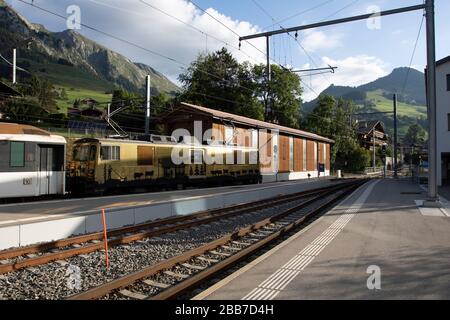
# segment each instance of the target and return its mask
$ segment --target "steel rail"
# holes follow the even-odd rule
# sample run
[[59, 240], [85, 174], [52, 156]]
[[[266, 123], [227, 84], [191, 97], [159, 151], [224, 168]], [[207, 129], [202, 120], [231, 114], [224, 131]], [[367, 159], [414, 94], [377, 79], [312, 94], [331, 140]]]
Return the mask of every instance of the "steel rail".
[[[114, 246], [129, 243], [146, 238], [155, 237], [163, 234], [181, 230], [209, 223], [217, 220], [229, 218], [238, 215], [276, 205], [288, 201], [290, 202], [303, 197], [324, 193], [330, 190], [334, 190], [350, 183], [347, 182], [337, 185], [305, 191], [290, 195], [285, 195], [264, 200], [241, 204], [225, 208], [210, 210], [187, 216], [163, 219], [156, 221], [135, 226], [126, 227], [108, 231], [109, 245]], [[6, 273], [29, 267], [40, 265], [57, 260], [66, 259], [74, 256], [102, 250], [104, 245], [102, 241], [97, 243], [89, 243], [84, 246], [48, 253], [35, 257], [28, 258], [17, 262], [8, 263], [0, 265], [0, 274]], [[69, 238], [56, 241], [23, 248], [12, 249], [0, 252], [0, 259], [7, 259], [58, 248], [63, 248], [75, 244], [86, 243], [90, 241], [103, 239], [103, 233], [100, 232], [92, 234]], [[151, 230], [144, 230], [154, 228]], [[135, 233], [131, 235], [128, 233]]]
[[[78, 294], [73, 295], [67, 298], [69, 300], [87, 300], [99, 298], [115, 290], [128, 286], [138, 280], [152, 276], [162, 271], [173, 267], [180, 263], [188, 261], [193, 258], [226, 244], [229, 242], [244, 236], [250, 233], [258, 230], [297, 211], [310, 205], [323, 198], [324, 195], [330, 195], [337, 190], [347, 189], [352, 190], [367, 180], [340, 185], [314, 197], [299, 204], [276, 215], [239, 230], [207, 244], [161, 262], [112, 281], [93, 288]], [[172, 297], [186, 290], [203, 279], [217, 273], [219, 269], [216, 265], [211, 267], [213, 271], [206, 270], [182, 282], [170, 288], [155, 296], [164, 299]], [[302, 218], [302, 221], [314, 214], [339, 198], [337, 197], [316, 209]], [[302, 223], [297, 221], [283, 228], [276, 233], [283, 234], [300, 223]], [[251, 246], [255, 250], [268, 243], [262, 240]], [[238, 257], [242, 258], [245, 254], [240, 254]], [[241, 252], [250, 252], [245, 249]], [[233, 258], [236, 254], [225, 260]], [[273, 240], [272, 235], [269, 239]], [[224, 261], [218, 263], [221, 265]], [[261, 241], [262, 245], [258, 245]], [[199, 277], [202, 273], [202, 278]]]

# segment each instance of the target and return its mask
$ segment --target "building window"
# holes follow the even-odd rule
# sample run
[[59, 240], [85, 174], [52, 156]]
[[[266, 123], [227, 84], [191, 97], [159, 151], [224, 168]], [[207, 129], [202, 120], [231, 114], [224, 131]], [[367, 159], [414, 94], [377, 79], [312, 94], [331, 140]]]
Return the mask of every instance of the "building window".
[[231, 127], [225, 127], [225, 140], [227, 144], [233, 144], [234, 134], [234, 129]]
[[118, 146], [102, 146], [101, 149], [101, 160], [106, 160], [119, 161], [120, 159], [120, 147]]
[[251, 131], [252, 137], [252, 146], [253, 148], [257, 148], [258, 146], [258, 132], [257, 130], [253, 130]]
[[447, 80], [447, 91], [450, 91], [450, 74], [449, 74], [446, 76]]
[[23, 142], [11, 142], [10, 145], [10, 166], [13, 167], [24, 167], [25, 163], [25, 143]]

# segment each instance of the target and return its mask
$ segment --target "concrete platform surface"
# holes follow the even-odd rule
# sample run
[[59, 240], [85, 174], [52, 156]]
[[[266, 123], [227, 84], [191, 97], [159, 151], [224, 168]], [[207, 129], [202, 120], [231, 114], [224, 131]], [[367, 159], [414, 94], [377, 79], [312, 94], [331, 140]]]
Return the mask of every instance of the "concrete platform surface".
[[335, 209], [266, 254], [196, 297], [195, 299], [246, 299], [251, 300], [288, 299], [450, 299], [450, 217], [443, 215], [422, 215], [416, 204], [416, 200], [424, 200], [427, 194], [418, 186], [407, 180], [397, 180], [387, 179], [368, 183], [338, 205]]
[[99, 197], [76, 198], [72, 199], [40, 201], [0, 205], [0, 225], [4, 225], [10, 221], [15, 221], [20, 220], [25, 221], [29, 218], [43, 218], [55, 215], [76, 215], [97, 212], [102, 209], [106, 209], [110, 211], [132, 207], [146, 206], [161, 203], [172, 201], [177, 201], [202, 197], [212, 197], [226, 193], [230, 193], [244, 191], [254, 191], [278, 188], [285, 186], [299, 186], [308, 185], [316, 187], [329, 183], [329, 179], [312, 179], [309, 181], [305, 180], [262, 184], [256, 185], [250, 185], [230, 186], [215, 188], [187, 189], [187, 190], [118, 195]]
[[126, 226], [134, 225], [157, 219], [180, 215], [187, 215], [197, 212], [270, 198], [283, 194], [291, 194], [340, 183], [327, 179], [306, 181], [304, 180], [267, 184], [234, 186], [218, 188], [188, 190], [91, 198], [48, 201], [4, 205], [0, 205], [0, 250], [15, 247], [56, 240], [72, 236], [101, 231], [102, 227], [101, 211], [104, 207], [106, 214], [106, 222], [108, 230]]

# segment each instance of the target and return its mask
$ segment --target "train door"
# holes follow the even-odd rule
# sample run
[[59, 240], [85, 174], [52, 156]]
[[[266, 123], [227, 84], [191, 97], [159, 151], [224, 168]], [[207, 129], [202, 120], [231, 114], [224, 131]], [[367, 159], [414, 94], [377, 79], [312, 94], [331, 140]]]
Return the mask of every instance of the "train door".
[[39, 195], [57, 194], [63, 192], [64, 176], [64, 146], [56, 145], [40, 145], [39, 180]]

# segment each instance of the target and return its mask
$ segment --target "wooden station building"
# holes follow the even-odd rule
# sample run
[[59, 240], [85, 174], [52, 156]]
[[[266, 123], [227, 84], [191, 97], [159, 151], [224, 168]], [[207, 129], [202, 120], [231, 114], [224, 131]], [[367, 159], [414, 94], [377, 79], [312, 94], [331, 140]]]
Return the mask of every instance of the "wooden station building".
[[235, 145], [240, 147], [259, 148], [259, 162], [264, 182], [281, 181], [330, 176], [330, 148], [334, 141], [330, 139], [308, 132], [261, 121], [208, 108], [185, 103], [181, 103], [177, 108], [161, 117], [160, 121], [164, 125], [166, 134], [171, 135], [178, 129], [184, 129], [192, 136], [198, 137], [200, 134], [203, 144], [212, 141], [226, 145]]

